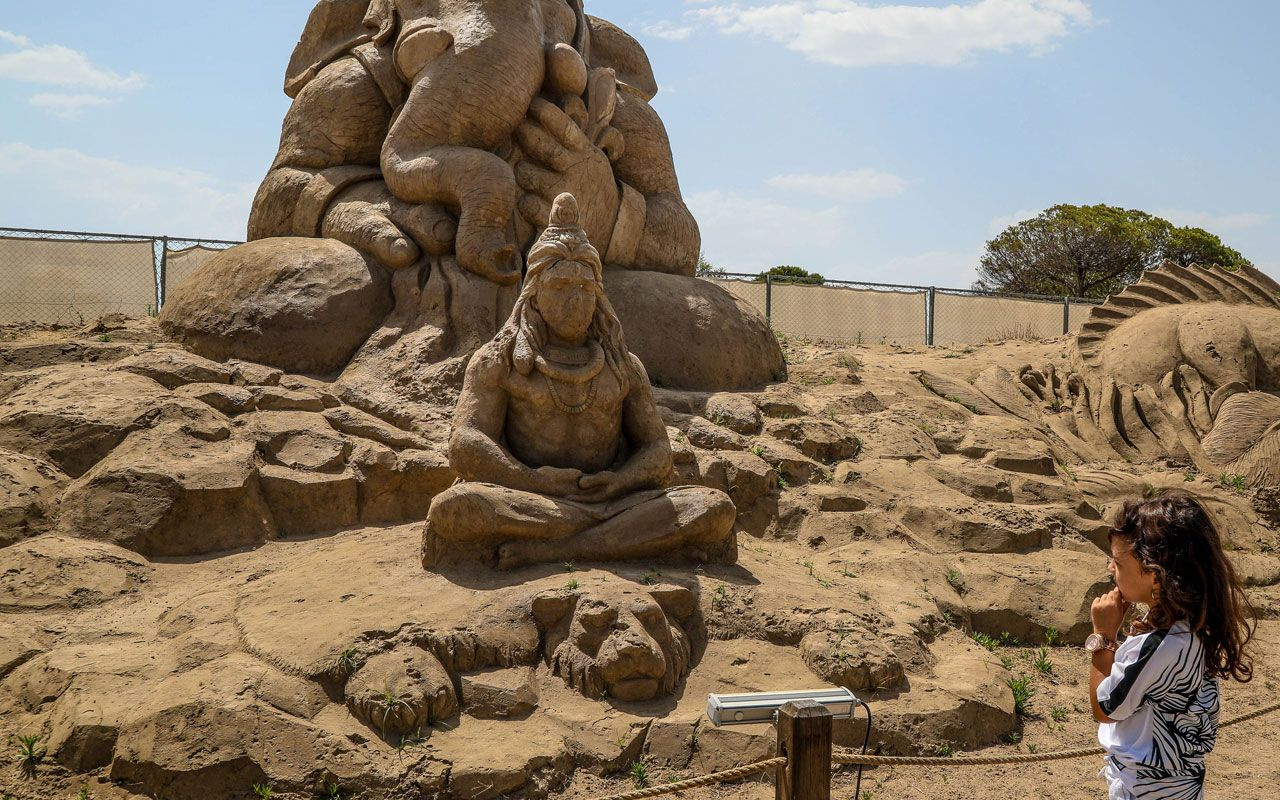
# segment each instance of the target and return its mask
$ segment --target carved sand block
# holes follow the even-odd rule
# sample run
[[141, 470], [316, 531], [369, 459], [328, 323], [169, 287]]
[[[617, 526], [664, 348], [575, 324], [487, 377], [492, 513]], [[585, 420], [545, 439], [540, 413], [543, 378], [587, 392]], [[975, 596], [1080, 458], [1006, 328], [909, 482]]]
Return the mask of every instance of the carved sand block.
[[726, 493], [703, 487], [668, 487], [673, 468], [670, 443], [655, 404], [644, 367], [626, 348], [621, 326], [603, 289], [601, 259], [581, 227], [575, 199], [566, 193], [557, 198], [548, 227], [529, 253], [529, 267], [519, 299], [505, 325], [471, 360], [456, 409], [449, 462], [463, 480], [433, 500], [424, 533], [422, 555], [426, 570], [453, 563], [495, 564], [504, 570], [549, 561], [606, 561], [668, 557], [733, 563], [737, 548], [731, 531], [736, 510]]

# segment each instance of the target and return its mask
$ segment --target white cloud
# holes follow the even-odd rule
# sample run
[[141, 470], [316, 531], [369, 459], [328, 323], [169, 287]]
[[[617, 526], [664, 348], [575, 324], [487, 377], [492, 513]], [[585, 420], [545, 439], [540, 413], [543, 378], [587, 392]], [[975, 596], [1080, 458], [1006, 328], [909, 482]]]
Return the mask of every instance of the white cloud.
[[81, 94], [69, 95], [49, 93], [39, 93], [27, 99], [30, 105], [44, 109], [57, 116], [64, 119], [77, 119], [84, 108], [106, 105], [113, 101], [109, 98], [88, 94]]
[[807, 265], [809, 269], [829, 250], [847, 236], [840, 209], [835, 207], [814, 211], [795, 207], [743, 193], [709, 190], [688, 195], [685, 200], [698, 222], [702, 233], [704, 252], [711, 263], [730, 272], [757, 272], [781, 264]]
[[721, 3], [686, 12], [691, 19], [709, 22], [725, 34], [756, 36], [776, 41], [812, 60], [844, 67], [909, 64], [952, 67], [965, 63], [979, 53], [1023, 50], [1037, 55], [1052, 49], [1057, 40], [1094, 23], [1093, 14], [1085, 0], [982, 0], [938, 6], [870, 4], [853, 0], [795, 0], [765, 4]]
[[137, 233], [186, 235], [233, 239], [242, 239], [255, 186], [229, 182], [195, 170], [138, 165], [89, 155], [73, 149], [40, 149], [21, 143], [0, 144], [0, 175], [7, 191], [0, 198], [0, 218], [19, 219], [56, 209], [60, 220], [56, 226]]
[[1240, 230], [1264, 225], [1269, 219], [1268, 215], [1256, 212], [1245, 212], [1229, 214], [1216, 214], [1207, 212], [1175, 209], [1164, 209], [1153, 212], [1156, 216], [1164, 218], [1177, 225], [1203, 228], [1211, 233]]
[[896, 196], [904, 192], [908, 183], [899, 176], [866, 168], [830, 174], [789, 174], [776, 176], [768, 180], [768, 185], [774, 188], [798, 192], [844, 202], [854, 202]]
[[683, 41], [689, 39], [695, 29], [693, 25], [677, 25], [666, 20], [645, 24], [640, 27], [642, 32], [651, 36], [672, 41]]
[[0, 30], [0, 40], [19, 49], [11, 52], [0, 52], [0, 77], [28, 83], [114, 91], [126, 91], [140, 88], [146, 84], [143, 77], [136, 73], [124, 75], [96, 66], [81, 52], [59, 45], [37, 45], [26, 37]]
[[1022, 209], [1009, 214], [995, 217], [990, 222], [988, 228], [988, 236], [993, 238], [997, 236], [1009, 227], [1038, 216], [1043, 210], [1036, 210]]

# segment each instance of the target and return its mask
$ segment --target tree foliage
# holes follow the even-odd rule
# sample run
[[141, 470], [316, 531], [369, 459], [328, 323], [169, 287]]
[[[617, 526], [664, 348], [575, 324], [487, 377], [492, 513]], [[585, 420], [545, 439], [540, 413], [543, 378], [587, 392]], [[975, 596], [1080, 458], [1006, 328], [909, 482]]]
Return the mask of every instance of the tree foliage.
[[725, 269], [716, 266], [707, 260], [704, 253], [700, 252], [696, 271], [696, 275], [700, 277], [708, 277], [713, 278], [719, 276], [723, 276], [727, 274]]
[[1056, 205], [1025, 221], [1012, 225], [986, 244], [974, 288], [984, 290], [1100, 298], [1117, 292], [1140, 278], [1142, 272], [1170, 260], [1181, 265], [1222, 266], [1231, 270], [1250, 263], [1237, 251], [1224, 244], [1219, 237], [1200, 228], [1180, 227], [1146, 212], [1101, 205], [1086, 206]]
[[777, 277], [791, 283], [820, 284], [825, 282], [825, 277], [818, 273], [808, 271], [801, 267], [790, 265], [779, 265], [759, 274], [757, 281], [763, 281], [766, 275]]

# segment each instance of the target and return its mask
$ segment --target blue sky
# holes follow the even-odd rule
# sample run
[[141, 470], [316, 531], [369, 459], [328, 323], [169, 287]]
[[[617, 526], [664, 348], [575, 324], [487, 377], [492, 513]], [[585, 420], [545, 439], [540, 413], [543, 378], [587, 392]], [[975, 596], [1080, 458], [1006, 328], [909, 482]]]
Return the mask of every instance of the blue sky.
[[[645, 44], [661, 88], [654, 103], [668, 127], [683, 192], [702, 226], [706, 258], [730, 271], [751, 271], [781, 263], [801, 265], [839, 279], [968, 286], [984, 242], [1008, 224], [1058, 202], [1111, 204], [1142, 209], [1212, 230], [1272, 274], [1280, 273], [1280, 164], [1274, 144], [1280, 125], [1280, 54], [1273, 41], [1280, 4], [1258, 0], [959, 0], [955, 2], [822, 0], [722, 2], [586, 0], [588, 11], [620, 24]], [[312, 4], [308, 0], [222, 0], [218, 3], [63, 0], [52, 14], [44, 4], [5, 2], [0, 10], [0, 225], [242, 238], [250, 198], [273, 156], [288, 101], [281, 88], [284, 67]]]

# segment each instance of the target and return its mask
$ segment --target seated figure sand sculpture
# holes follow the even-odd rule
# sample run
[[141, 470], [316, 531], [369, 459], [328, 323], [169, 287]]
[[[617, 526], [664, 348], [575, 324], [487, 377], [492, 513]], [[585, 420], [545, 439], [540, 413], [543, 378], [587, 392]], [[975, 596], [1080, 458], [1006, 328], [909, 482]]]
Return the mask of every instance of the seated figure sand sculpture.
[[671, 448], [642, 363], [627, 350], [619, 323], [603, 290], [601, 258], [580, 226], [577, 203], [571, 194], [557, 196], [548, 227], [529, 252], [528, 271], [519, 299], [505, 325], [470, 361], [455, 414], [449, 457], [462, 481], [434, 499], [424, 531], [423, 567], [470, 561], [493, 562], [505, 569], [548, 561], [607, 561], [674, 556], [699, 561], [733, 562], [737, 554], [732, 530], [736, 509], [726, 493], [703, 487], [665, 487], [673, 469]]

